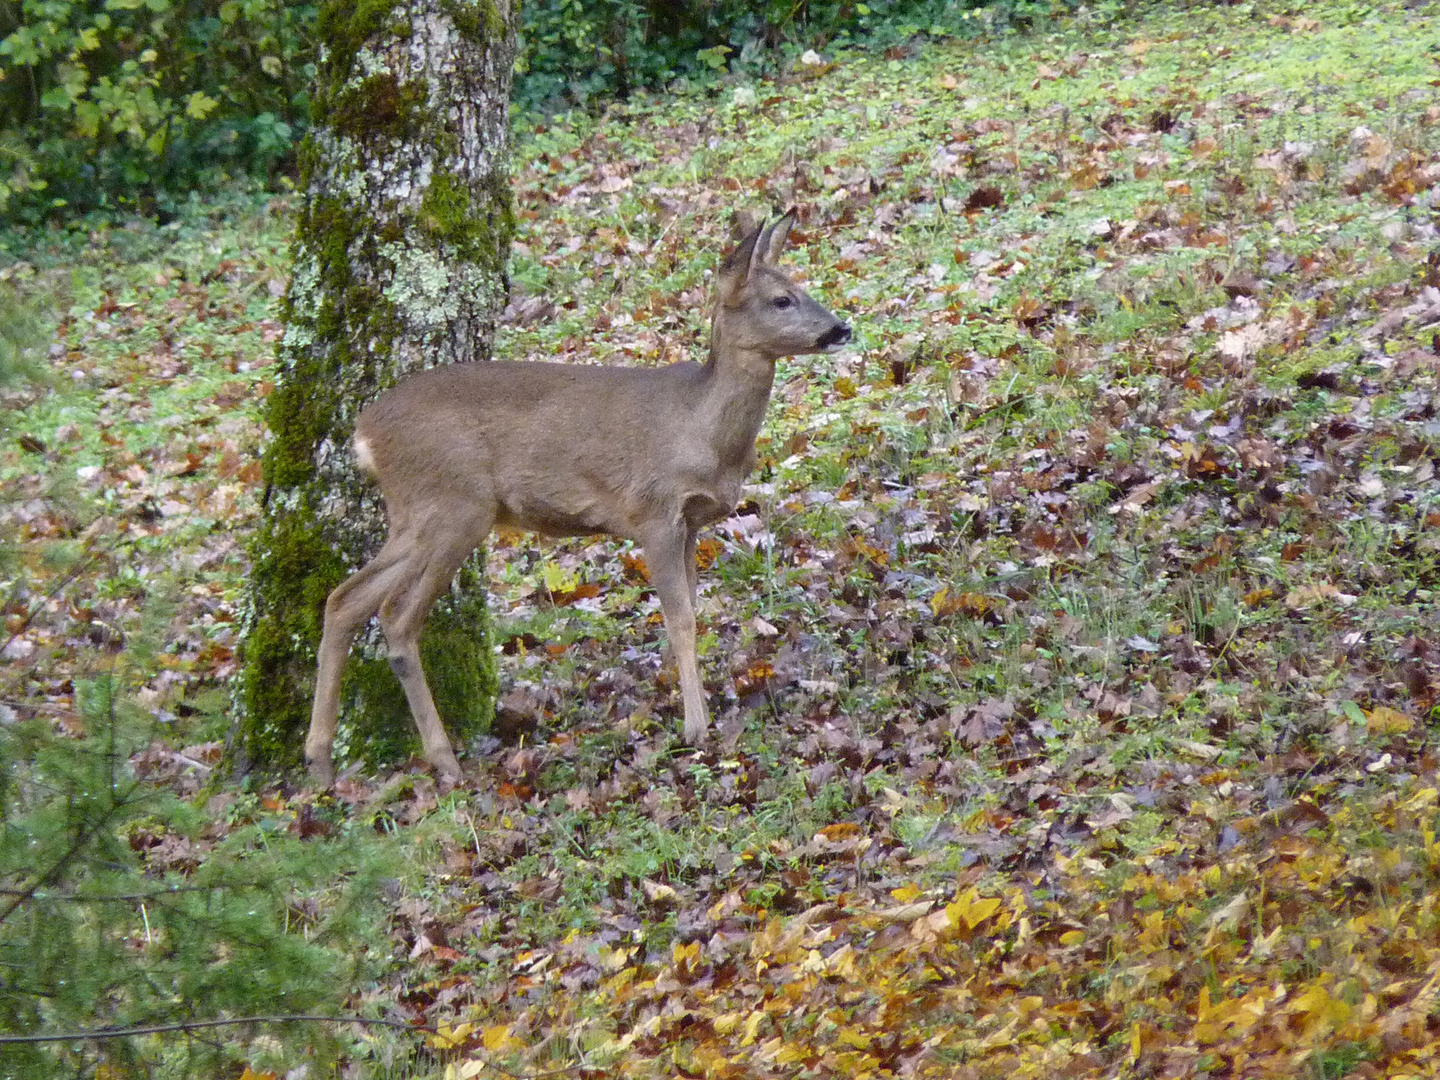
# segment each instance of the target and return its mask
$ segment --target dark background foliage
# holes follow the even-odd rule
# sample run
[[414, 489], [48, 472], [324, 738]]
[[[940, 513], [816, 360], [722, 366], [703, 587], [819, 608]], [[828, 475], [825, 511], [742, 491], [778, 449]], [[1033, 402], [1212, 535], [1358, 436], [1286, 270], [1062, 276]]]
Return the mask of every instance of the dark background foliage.
[[[292, 168], [294, 147], [308, 124], [316, 5], [292, 0], [21, 0], [0, 7], [0, 215], [29, 222], [96, 211], [134, 211], [168, 217], [176, 199], [240, 176], [271, 183]], [[549, 0], [527, 3], [514, 100], [524, 110], [554, 111], [682, 79], [708, 81], [776, 72], [806, 48], [852, 45], [893, 47], [920, 34], [942, 35], [1030, 21], [1067, 4], [1010, 0], [985, 6], [977, 0], [767, 0], [762, 3], [647, 0]]]

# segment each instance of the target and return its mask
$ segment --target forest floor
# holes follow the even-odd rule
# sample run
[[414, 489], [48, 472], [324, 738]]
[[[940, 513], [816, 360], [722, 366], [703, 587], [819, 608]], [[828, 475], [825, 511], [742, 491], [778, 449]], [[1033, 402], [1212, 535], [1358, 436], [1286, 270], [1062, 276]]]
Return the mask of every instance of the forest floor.
[[[262, 399], [272, 387], [293, 195], [193, 206], [178, 221], [38, 237], [0, 274], [59, 314], [46, 387], [10, 393], [1, 463], [3, 532], [23, 553], [8, 585], [2, 692], [8, 719], [40, 716], [79, 734], [76, 682], [116, 657], [146, 620], [163, 619], [163, 648], [125, 667], [132, 699], [154, 720], [154, 740], [133, 759], [142, 776], [200, 800], [212, 824], [263, 820], [321, 843], [347, 830], [378, 831], [406, 863], [385, 905], [392, 957], [351, 1007], [440, 1029], [403, 1075], [516, 1075], [756, 1077], [1422, 1077], [1440, 1072], [1440, 478], [1440, 73], [1432, 10], [1396, 3], [1194, 6], [1105, 23], [1097, 12], [1033, 31], [800, 62], [781, 80], [635, 98], [605, 110], [516, 125], [514, 291], [500, 356], [642, 366], [703, 357], [708, 283], [737, 211], [801, 210], [785, 262], [856, 330], [848, 352], [783, 362], [743, 504], [702, 542], [702, 664], [720, 738], [704, 752], [681, 745], [676, 680], [662, 665], [663, 626], [638, 553], [617, 543], [499, 537], [488, 552], [505, 690], [494, 734], [468, 750], [464, 783], [442, 793], [421, 769], [343, 776], [332, 798], [287, 782], [210, 782], [226, 734], [246, 533], [258, 510]], [[202, 828], [139, 846], [148, 872], [183, 876], [216, 838]], [[357, 1034], [353, 1069], [402, 1053], [403, 1038]]]

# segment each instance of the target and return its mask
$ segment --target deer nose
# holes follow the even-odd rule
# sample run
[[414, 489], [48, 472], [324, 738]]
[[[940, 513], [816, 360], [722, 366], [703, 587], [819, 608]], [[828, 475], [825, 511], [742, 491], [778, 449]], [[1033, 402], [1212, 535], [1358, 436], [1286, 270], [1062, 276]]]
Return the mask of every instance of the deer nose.
[[850, 325], [841, 323], [828, 330], [817, 339], [817, 346], [821, 348], [826, 349], [845, 344], [850, 340], [852, 333]]

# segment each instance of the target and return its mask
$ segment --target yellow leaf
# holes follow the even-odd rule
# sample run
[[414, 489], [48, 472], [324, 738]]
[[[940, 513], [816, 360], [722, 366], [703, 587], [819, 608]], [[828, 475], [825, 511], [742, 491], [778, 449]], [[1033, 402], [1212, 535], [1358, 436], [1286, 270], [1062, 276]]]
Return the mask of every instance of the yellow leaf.
[[973, 930], [982, 922], [999, 910], [1001, 903], [1000, 898], [981, 898], [977, 890], [973, 887], [946, 907], [946, 913], [952, 926], [958, 926], [962, 920], [969, 929]]
[[210, 97], [202, 91], [194, 91], [186, 97], [186, 114], [195, 120], [203, 120], [218, 107], [219, 101]]
[[462, 1044], [475, 1030], [474, 1025], [466, 1023], [453, 1027], [447, 1022], [442, 1021], [437, 1027], [436, 1033], [427, 1037], [427, 1044], [434, 1049], [447, 1050], [452, 1049]]
[[914, 884], [910, 884], [891, 890], [890, 894], [896, 901], [903, 904], [908, 904], [917, 898], [921, 893], [921, 889]]
[[1324, 986], [1314, 985], [1296, 998], [1291, 1006], [1291, 1011], [1304, 1014], [1308, 1021], [1307, 1028], [1312, 1032], [1337, 1029], [1350, 1019], [1353, 1011], [1352, 1007], [1344, 1001], [1334, 998]]
[[764, 1013], [760, 1010], [754, 1010], [746, 1020], [744, 1032], [741, 1042], [741, 1046], [748, 1046], [755, 1041], [758, 1028], [764, 1017]]
[[862, 1050], [868, 1049], [873, 1040], [871, 1036], [863, 1032], [847, 1028], [840, 1030], [836, 1037], [836, 1042]]
[[483, 1034], [482, 1039], [485, 1049], [490, 1052], [499, 1052], [520, 1047], [524, 1045], [522, 1041], [513, 1037], [510, 1030], [510, 1025], [497, 1025], [487, 1028]]
[[623, 946], [619, 946], [612, 949], [602, 945], [597, 949], [597, 957], [600, 962], [602, 969], [610, 973], [615, 973], [625, 968], [632, 954], [632, 950]]
[[773, 1057], [775, 1064], [782, 1065], [789, 1064], [805, 1060], [809, 1055], [803, 1047], [799, 1047], [792, 1044], [784, 1044], [775, 1051]]
[[1141, 918], [1142, 930], [1138, 942], [1144, 952], [1152, 952], [1169, 946], [1169, 932], [1165, 925], [1164, 911], [1155, 911], [1146, 914]]
[[1379, 706], [1365, 713], [1367, 731], [1372, 734], [1380, 735], [1399, 734], [1407, 732], [1414, 726], [1412, 720], [1402, 712], [1386, 706]]
[[853, 982], [858, 981], [855, 962], [855, 954], [848, 942], [830, 956], [827, 960], [827, 967], [832, 974], [840, 978]]
[[721, 1036], [729, 1035], [738, 1025], [740, 1017], [739, 1012], [731, 1012], [714, 1018], [711, 1023], [716, 1033]]
[[1065, 946], [1072, 946], [1080, 944], [1085, 940], [1085, 932], [1078, 930], [1072, 930], [1062, 934], [1059, 939], [1060, 943]]
[[1412, 796], [1404, 801], [1401, 805], [1401, 809], [1411, 813], [1415, 813], [1436, 803], [1440, 798], [1440, 791], [1433, 787], [1427, 787], [1419, 790]]

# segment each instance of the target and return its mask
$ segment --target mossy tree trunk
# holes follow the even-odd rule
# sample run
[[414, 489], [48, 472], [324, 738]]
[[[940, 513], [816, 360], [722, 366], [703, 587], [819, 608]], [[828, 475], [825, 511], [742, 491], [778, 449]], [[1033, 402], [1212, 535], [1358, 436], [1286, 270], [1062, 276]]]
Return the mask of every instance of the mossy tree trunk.
[[[377, 550], [384, 533], [378, 489], [359, 474], [348, 444], [359, 409], [406, 372], [439, 364], [487, 360], [506, 289], [505, 264], [513, 220], [508, 184], [508, 103], [519, 13], [517, 0], [322, 0], [318, 26], [324, 48], [314, 100], [314, 130], [301, 152], [304, 199], [295, 234], [280, 378], [267, 409], [272, 439], [265, 452], [266, 509], [251, 550], [237, 752], [251, 762], [281, 767], [297, 763], [308, 722], [324, 602], [330, 590]], [[486, 724], [493, 708], [495, 671], [482, 583], [473, 560], [431, 615], [423, 648], [428, 679], [451, 737], [463, 742]], [[416, 745], [408, 708], [373, 626], [362, 636], [348, 667], [337, 751], [343, 756], [388, 759]]]

